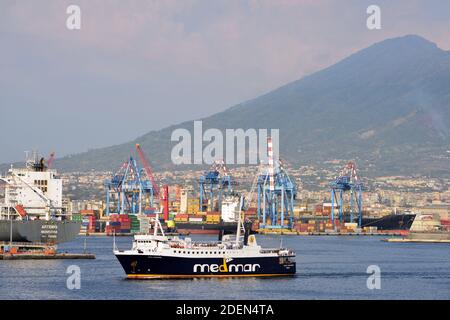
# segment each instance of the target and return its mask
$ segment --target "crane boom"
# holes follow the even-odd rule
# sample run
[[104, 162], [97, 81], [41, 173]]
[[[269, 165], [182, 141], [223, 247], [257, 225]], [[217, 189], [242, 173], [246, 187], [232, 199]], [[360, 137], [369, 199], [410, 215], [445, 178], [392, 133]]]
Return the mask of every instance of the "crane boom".
[[136, 144], [136, 148], [143, 164], [147, 175], [150, 180], [151, 181], [155, 196], [158, 196], [160, 193], [160, 191], [153, 174], [151, 167], [149, 163], [146, 159], [144, 154], [140, 146], [140, 144]]

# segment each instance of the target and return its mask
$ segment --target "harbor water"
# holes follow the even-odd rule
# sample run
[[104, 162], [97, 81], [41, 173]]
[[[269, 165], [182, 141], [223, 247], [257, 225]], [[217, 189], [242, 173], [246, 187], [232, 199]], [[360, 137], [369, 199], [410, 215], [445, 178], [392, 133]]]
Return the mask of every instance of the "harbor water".
[[[96, 254], [97, 260], [30, 260], [0, 261], [0, 299], [98, 299], [102, 300], [121, 299], [283, 299], [450, 299], [450, 244], [389, 243], [381, 241], [382, 237], [341, 237], [264, 236], [257, 236], [258, 243], [265, 247], [279, 247], [281, 238], [283, 246], [294, 249], [297, 254], [297, 276], [292, 278], [250, 278], [166, 280], [127, 280], [120, 265], [112, 253], [113, 239], [109, 237], [79, 237], [74, 241], [60, 245], [59, 251], [82, 252], [86, 241], [87, 251]], [[67, 280], [72, 275], [66, 272], [71, 265], [77, 265], [81, 273], [80, 289], [68, 289]], [[367, 272], [368, 266], [377, 266], [381, 272], [380, 277], [381, 289], [369, 289], [367, 283], [370, 276]], [[132, 239], [128, 237], [117, 237], [116, 242], [120, 249], [130, 249]], [[193, 236], [193, 240], [216, 240], [211, 236]]]

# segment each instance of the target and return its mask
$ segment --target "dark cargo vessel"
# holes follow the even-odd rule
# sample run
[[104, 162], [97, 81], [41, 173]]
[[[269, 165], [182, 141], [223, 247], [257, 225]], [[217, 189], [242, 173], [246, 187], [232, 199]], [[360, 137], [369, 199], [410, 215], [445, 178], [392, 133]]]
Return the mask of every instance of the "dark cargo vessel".
[[32, 242], [49, 243], [54, 244], [71, 241], [73, 239], [79, 234], [81, 226], [80, 222], [71, 221], [67, 220], [63, 221], [39, 220], [26, 221], [18, 220], [2, 220], [0, 223], [0, 241], [27, 242]]
[[416, 216], [415, 214], [392, 214], [387, 216], [379, 217], [362, 217], [362, 227], [377, 227], [378, 230], [409, 230]]
[[63, 207], [62, 192], [62, 179], [58, 176], [57, 171], [49, 168], [49, 161], [45, 162], [44, 158], [39, 159], [35, 151], [32, 156], [26, 160], [26, 168], [10, 168], [5, 176], [0, 176], [0, 241], [23, 242], [35, 242], [53, 244], [70, 241], [78, 235], [81, 227], [81, 222], [70, 221]]
[[[411, 227], [416, 215], [412, 213], [407, 213], [403, 214], [392, 214], [380, 217], [362, 217], [362, 223], [361, 227], [375, 227], [379, 230], [409, 230]], [[331, 218], [327, 217], [305, 217], [297, 220], [303, 223], [306, 223], [311, 220], [320, 220], [327, 221]], [[352, 221], [350, 215], [344, 215], [344, 222], [357, 222], [357, 219]]]

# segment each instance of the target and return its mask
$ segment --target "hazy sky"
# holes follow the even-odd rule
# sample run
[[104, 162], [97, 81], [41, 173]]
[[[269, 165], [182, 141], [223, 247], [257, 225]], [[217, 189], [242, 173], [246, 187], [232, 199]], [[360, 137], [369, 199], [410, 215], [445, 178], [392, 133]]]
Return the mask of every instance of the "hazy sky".
[[[436, 43], [445, 50], [450, 50], [450, 1], [400, 1], [356, 0], [352, 1], [286, 0], [166, 0], [162, 1], [88, 0], [0, 1], [0, 163], [24, 159], [24, 150], [38, 149], [46, 155], [55, 150], [58, 156], [129, 141], [151, 130], [184, 121], [207, 116], [276, 88], [334, 63], [354, 52], [384, 39], [407, 34], [418, 34]], [[382, 29], [370, 31], [366, 27], [366, 9], [371, 3], [381, 6]], [[81, 6], [81, 30], [70, 31], [66, 27], [66, 9], [71, 3]]]

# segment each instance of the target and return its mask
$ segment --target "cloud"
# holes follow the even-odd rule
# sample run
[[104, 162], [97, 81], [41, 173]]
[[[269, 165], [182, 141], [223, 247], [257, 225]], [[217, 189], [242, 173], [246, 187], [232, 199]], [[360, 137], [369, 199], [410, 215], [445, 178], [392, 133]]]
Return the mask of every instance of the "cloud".
[[[38, 1], [25, 0], [21, 1], [1, 1], [0, 6], [0, 40], [2, 47], [0, 54], [0, 84], [7, 93], [0, 101], [3, 114], [7, 105], [29, 110], [30, 117], [46, 114], [54, 116], [56, 121], [64, 121], [64, 112], [75, 118], [72, 129], [77, 131], [76, 121], [83, 121], [84, 131], [78, 134], [86, 139], [98, 135], [98, 123], [113, 122], [120, 116], [123, 120], [123, 132], [106, 133], [97, 139], [95, 145], [106, 145], [129, 139], [153, 129], [215, 113], [233, 105], [252, 98], [332, 64], [361, 49], [386, 38], [416, 33], [435, 41], [444, 49], [450, 49], [450, 2], [412, 0], [407, 3], [382, 0], [376, 1], [382, 9], [382, 31], [369, 31], [366, 27], [366, 8], [374, 1], [362, 0], [337, 1], [327, 0], [238, 0], [147, 0], [46, 0]], [[82, 11], [82, 31], [69, 31], [65, 26], [68, 4], [78, 4]], [[76, 150], [93, 146], [73, 140], [72, 145]], [[125, 105], [129, 112], [140, 116], [122, 117]], [[90, 112], [88, 117], [78, 116], [77, 110]], [[52, 137], [47, 143], [55, 144], [59, 137]], [[0, 130], [10, 131], [14, 128], [6, 126]], [[30, 132], [35, 124], [29, 121]], [[57, 115], [51, 110], [61, 110]]]
[[[418, 31], [429, 34], [428, 29], [441, 41], [448, 45], [448, 22], [441, 21], [436, 29], [430, 16], [425, 27], [423, 21], [410, 22], [412, 17], [423, 15], [424, 1], [411, 1], [408, 6], [381, 1], [382, 12], [390, 30], [383, 30], [376, 36], [365, 29], [366, 8], [370, 1], [351, 1], [344, 7], [340, 1], [283, 0], [216, 1], [212, 4], [207, 1], [194, 0], [184, 1], [171, 0], [159, 1], [107, 1], [91, 0], [76, 1], [82, 9], [82, 31], [77, 33], [65, 29], [66, 7], [74, 1], [58, 1], [26, 1], [13, 3], [6, 12], [14, 23], [10, 28], [44, 41], [52, 41], [69, 50], [91, 50], [110, 57], [127, 56], [133, 59], [141, 59], [149, 65], [163, 65], [169, 69], [183, 68], [188, 73], [218, 72], [225, 68], [234, 77], [233, 67], [243, 72], [256, 73], [257, 77], [264, 80], [268, 88], [289, 81], [335, 62], [353, 51], [372, 43], [374, 38], [378, 41], [387, 35], [391, 36]], [[208, 19], [209, 12], [202, 8], [209, 8], [214, 18]], [[392, 10], [400, 21], [391, 19]], [[99, 61], [97, 72], [105, 69]], [[89, 63], [89, 68], [96, 69], [94, 63]], [[198, 21], [194, 21], [191, 17], [196, 15]], [[110, 76], [114, 69], [105, 73]], [[197, 11], [205, 14], [197, 16]], [[191, 25], [201, 25], [197, 29]], [[118, 74], [123, 75], [119, 67]]]

